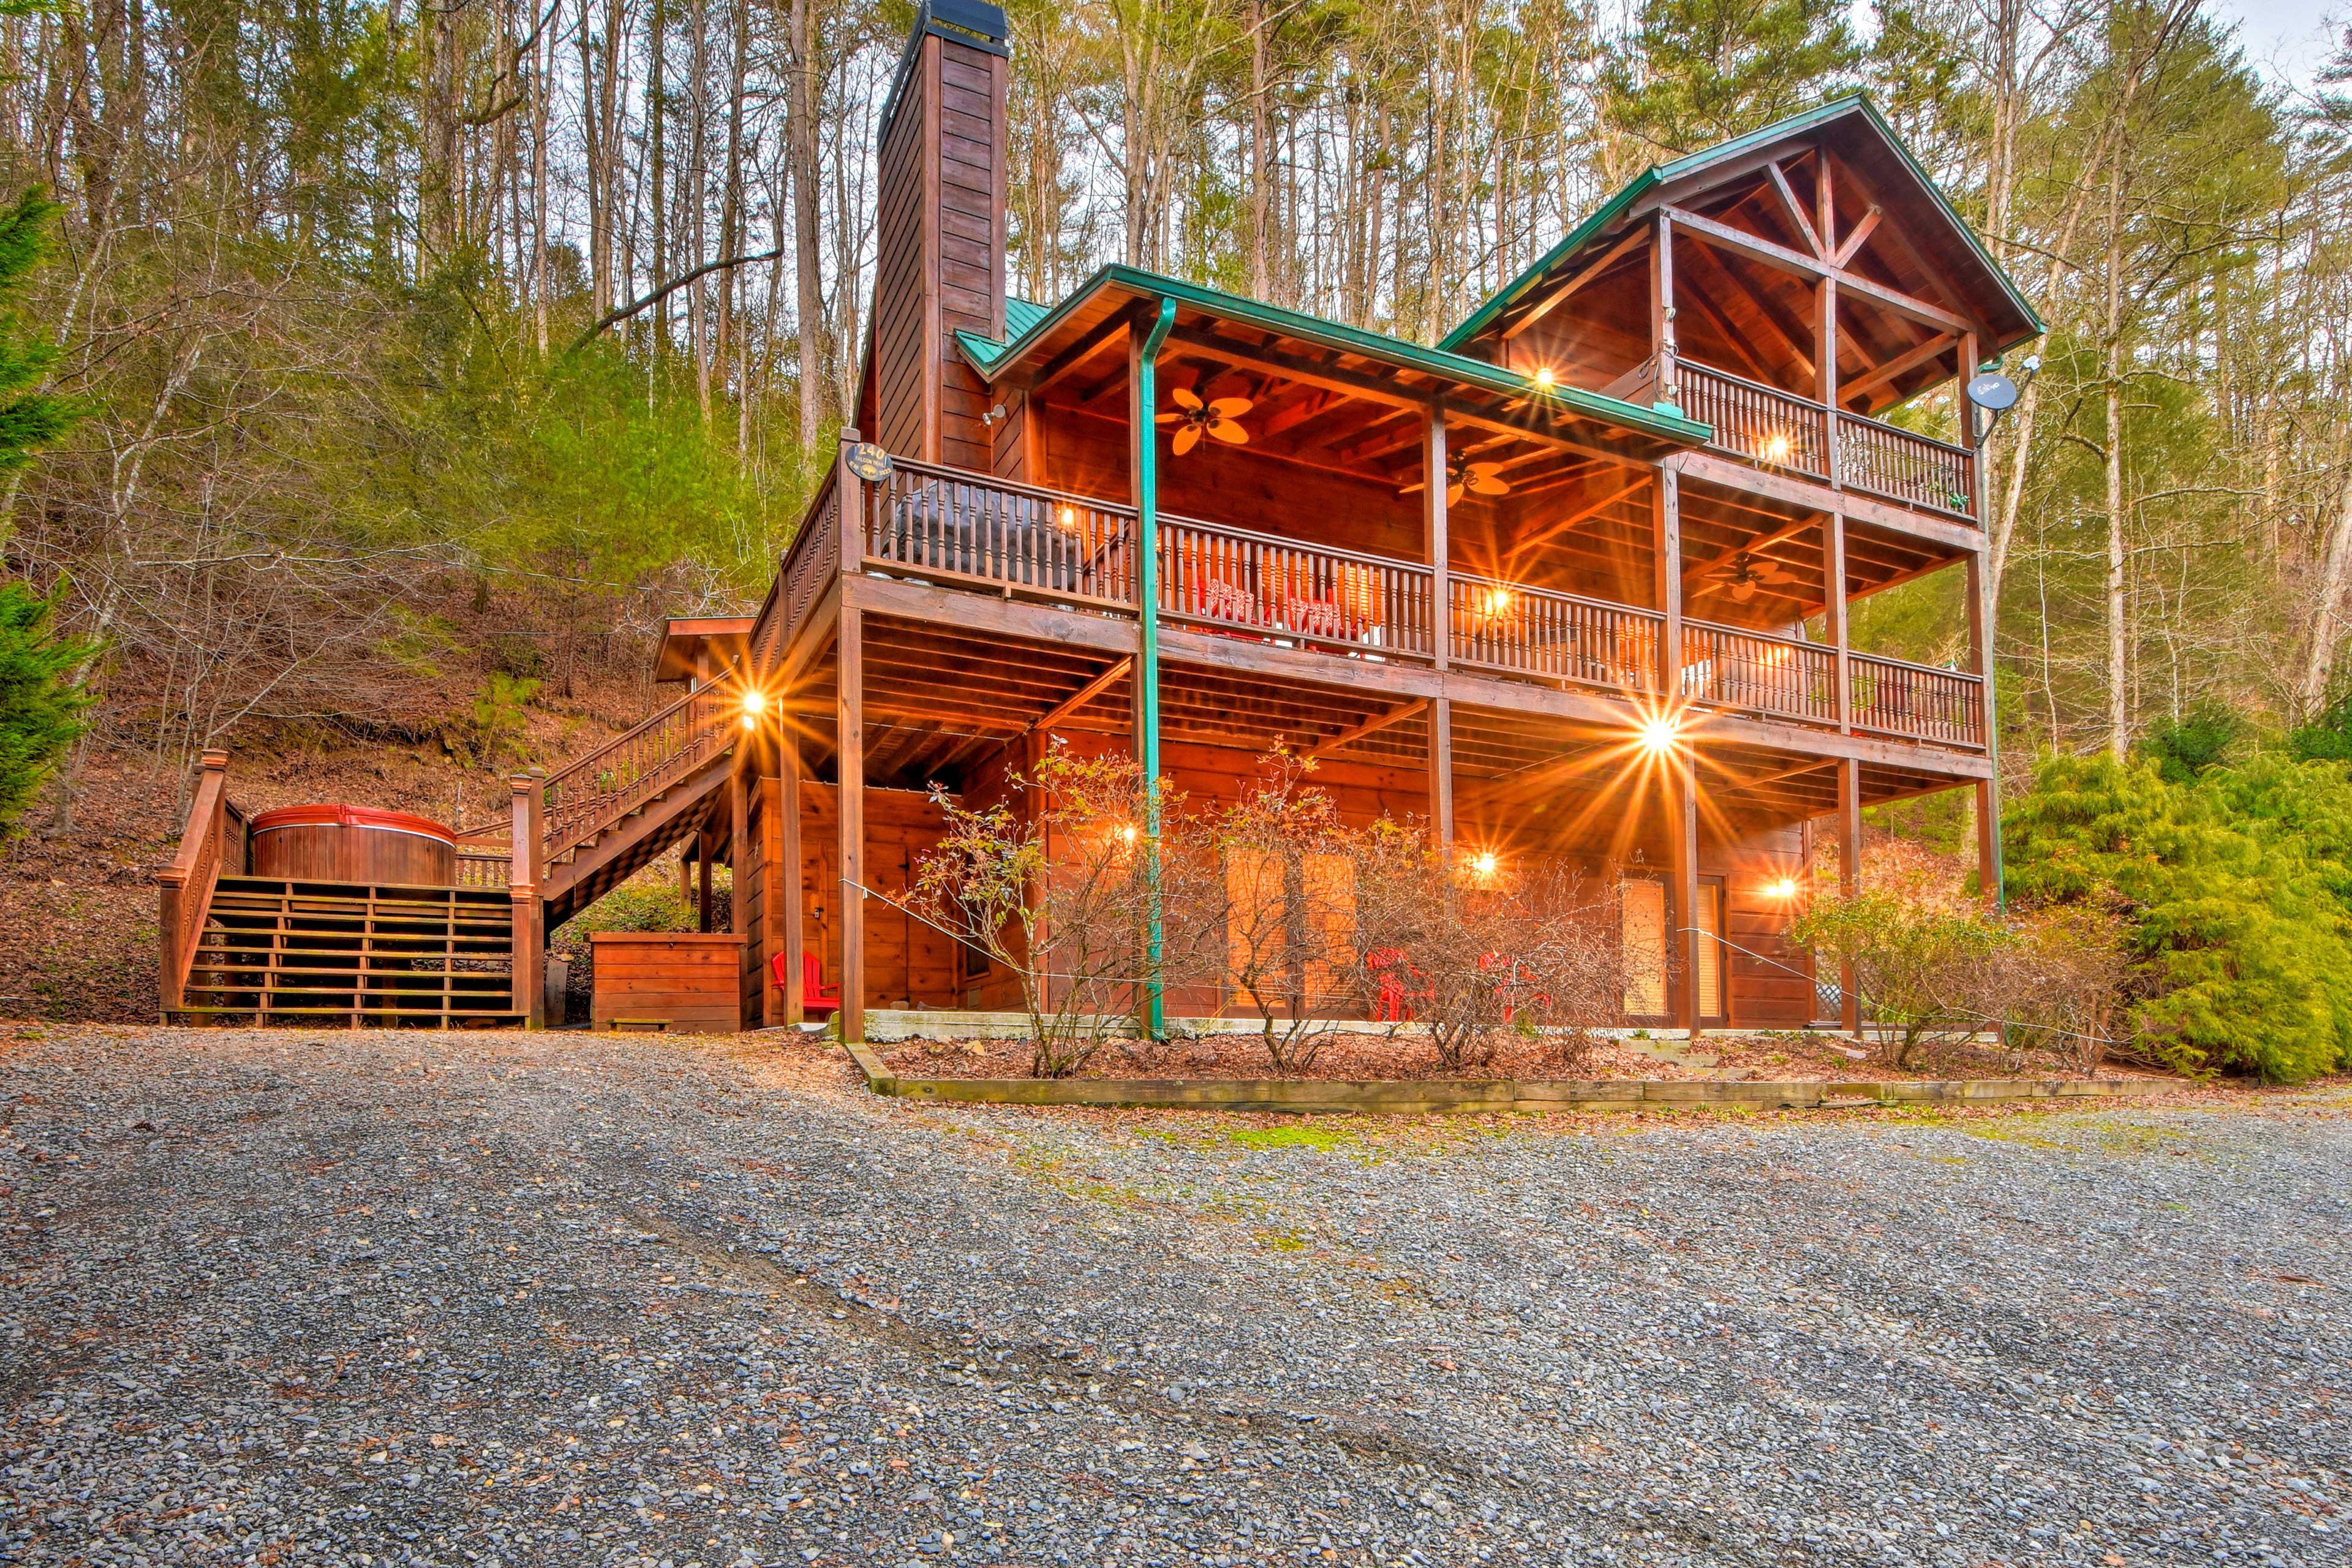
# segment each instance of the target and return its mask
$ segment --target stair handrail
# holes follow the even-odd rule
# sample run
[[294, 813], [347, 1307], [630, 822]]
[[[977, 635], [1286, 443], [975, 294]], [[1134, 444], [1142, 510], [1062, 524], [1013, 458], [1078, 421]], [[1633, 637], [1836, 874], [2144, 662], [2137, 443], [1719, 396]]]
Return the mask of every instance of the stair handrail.
[[545, 867], [652, 798], [703, 763], [731, 746], [730, 721], [740, 700], [728, 692], [738, 668], [732, 662], [711, 679], [695, 687], [624, 734], [613, 739], [545, 779], [541, 864]]
[[160, 889], [159, 951], [159, 1000], [164, 1016], [181, 1009], [212, 899], [226, 863], [231, 875], [244, 872], [247, 842], [245, 813], [227, 798], [226, 786], [226, 752], [208, 749], [202, 753], [200, 776], [174, 860], [154, 875]]

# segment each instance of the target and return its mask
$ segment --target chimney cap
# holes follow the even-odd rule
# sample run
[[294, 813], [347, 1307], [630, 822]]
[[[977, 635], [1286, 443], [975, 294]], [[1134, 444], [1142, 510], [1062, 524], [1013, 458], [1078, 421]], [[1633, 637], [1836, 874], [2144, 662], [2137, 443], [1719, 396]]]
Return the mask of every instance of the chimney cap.
[[898, 106], [919, 56], [923, 37], [934, 35], [966, 47], [1009, 58], [1010, 30], [1004, 9], [985, 0], [928, 0], [919, 6], [878, 123], [877, 142], [887, 138]]

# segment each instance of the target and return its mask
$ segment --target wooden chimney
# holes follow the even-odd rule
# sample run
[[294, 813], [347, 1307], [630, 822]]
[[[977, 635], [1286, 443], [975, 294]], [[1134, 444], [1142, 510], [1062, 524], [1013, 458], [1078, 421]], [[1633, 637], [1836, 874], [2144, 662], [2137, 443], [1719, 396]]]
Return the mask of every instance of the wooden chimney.
[[883, 113], [880, 133], [874, 349], [874, 437], [893, 454], [982, 471], [992, 468], [989, 392], [957, 351], [953, 334], [962, 329], [1001, 341], [1005, 331], [1008, 26], [1002, 8], [978, 0], [929, 0], [920, 6]]

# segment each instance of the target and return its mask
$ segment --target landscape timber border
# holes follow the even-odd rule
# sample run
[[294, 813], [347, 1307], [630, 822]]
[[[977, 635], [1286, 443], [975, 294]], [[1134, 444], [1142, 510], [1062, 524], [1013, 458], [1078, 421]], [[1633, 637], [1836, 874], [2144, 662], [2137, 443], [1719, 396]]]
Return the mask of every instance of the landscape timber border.
[[852, 1043], [847, 1049], [874, 1094], [888, 1097], [945, 1102], [1340, 1114], [1431, 1114], [1738, 1108], [1752, 1110], [1842, 1109], [1920, 1104], [1963, 1106], [2014, 1102], [2147, 1097], [2181, 1088], [2174, 1079], [2152, 1079], [1926, 1080], [1526, 1080], [1504, 1079], [1343, 1080], [1014, 1079], [909, 1078], [898, 1076], [868, 1047]]

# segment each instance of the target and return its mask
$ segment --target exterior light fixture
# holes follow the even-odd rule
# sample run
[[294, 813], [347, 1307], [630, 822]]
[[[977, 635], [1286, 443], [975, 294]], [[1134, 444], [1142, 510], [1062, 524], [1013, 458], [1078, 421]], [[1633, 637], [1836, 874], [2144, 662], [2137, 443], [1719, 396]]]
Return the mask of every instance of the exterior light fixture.
[[1066, 531], [1075, 531], [1079, 522], [1077, 513], [1074, 507], [1065, 505], [1058, 509], [1055, 517], [1056, 525]]
[[1490, 589], [1485, 595], [1484, 606], [1485, 613], [1490, 616], [1498, 616], [1504, 613], [1511, 606], [1512, 595], [1507, 589], [1498, 587]]
[[1130, 823], [1123, 826], [1120, 830], [1120, 837], [1125, 844], [1131, 846], [1135, 844], [1139, 836], [1139, 831], [1136, 826]]
[[1556, 384], [1556, 374], [1551, 367], [1544, 366], [1537, 369], [1533, 375], [1533, 381], [1540, 390], [1550, 391]]
[[1765, 461], [1776, 464], [1786, 463], [1793, 453], [1793, 443], [1786, 432], [1775, 432], [1765, 437], [1761, 444], [1759, 455]]
[[1662, 754], [1675, 746], [1678, 737], [1678, 723], [1671, 716], [1659, 715], [1644, 718], [1641, 722], [1637, 735], [1643, 747], [1653, 754]]
[[1499, 863], [1497, 856], [1493, 851], [1482, 851], [1474, 858], [1473, 868], [1479, 877], [1492, 877], [1497, 869]]
[[740, 694], [741, 725], [747, 731], [755, 730], [767, 704], [765, 695], [756, 689], [747, 689]]
[[1769, 896], [1777, 900], [1786, 900], [1794, 898], [1798, 889], [1794, 879], [1784, 877], [1770, 883], [1766, 889]]

